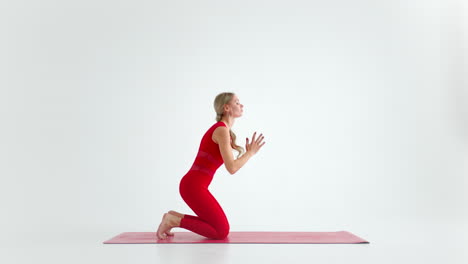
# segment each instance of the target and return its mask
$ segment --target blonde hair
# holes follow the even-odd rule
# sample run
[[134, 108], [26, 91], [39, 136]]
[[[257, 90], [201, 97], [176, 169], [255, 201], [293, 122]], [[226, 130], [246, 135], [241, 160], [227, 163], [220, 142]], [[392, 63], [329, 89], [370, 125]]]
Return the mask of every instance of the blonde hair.
[[[217, 95], [214, 101], [214, 108], [216, 112], [217, 116], [216, 117], [216, 121], [220, 122], [224, 114], [224, 105], [229, 103], [234, 95], [234, 93], [229, 92], [225, 92]], [[236, 136], [234, 132], [230, 129], [231, 143], [231, 147], [237, 151], [238, 151], [238, 154], [237, 159], [244, 152], [244, 148], [236, 144]]]

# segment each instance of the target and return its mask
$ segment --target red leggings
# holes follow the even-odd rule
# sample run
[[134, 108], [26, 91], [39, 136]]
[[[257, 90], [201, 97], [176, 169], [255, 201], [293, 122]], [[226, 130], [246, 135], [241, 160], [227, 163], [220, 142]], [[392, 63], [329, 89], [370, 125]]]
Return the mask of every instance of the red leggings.
[[183, 199], [194, 212], [198, 216], [187, 215], [181, 220], [180, 227], [211, 239], [223, 239], [228, 236], [230, 227], [226, 216], [223, 210], [215, 198], [208, 190], [208, 186], [213, 176], [196, 171], [189, 171], [183, 178], [180, 183], [179, 190]]

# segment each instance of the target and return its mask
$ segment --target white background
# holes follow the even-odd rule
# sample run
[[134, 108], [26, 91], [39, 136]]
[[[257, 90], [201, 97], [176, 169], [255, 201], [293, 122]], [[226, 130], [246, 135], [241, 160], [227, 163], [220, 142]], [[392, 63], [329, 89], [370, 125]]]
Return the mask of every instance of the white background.
[[[155, 231], [164, 212], [171, 210], [192, 214], [178, 194], [178, 183], [194, 161], [202, 135], [215, 121], [213, 99], [219, 92], [230, 91], [236, 93], [244, 105], [244, 116], [236, 120], [233, 129], [241, 146], [254, 131], [264, 133], [266, 144], [236, 175], [229, 175], [223, 165], [217, 172], [210, 188], [230, 219], [231, 231], [349, 231], [373, 242], [386, 230], [401, 230], [407, 223], [420, 228], [419, 243], [434, 239], [429, 230], [453, 228], [454, 232], [444, 236], [445, 242], [460, 238], [466, 242], [468, 150], [467, 33], [466, 4], [455, 0], [262, 1], [25, 1], [0, 2], [0, 193], [2, 245], [7, 248], [16, 242], [70, 239], [76, 235], [91, 236], [97, 244], [122, 232], [137, 231]], [[449, 255], [454, 261], [463, 258], [459, 244]], [[404, 241], [417, 236], [406, 233], [395, 240]]]

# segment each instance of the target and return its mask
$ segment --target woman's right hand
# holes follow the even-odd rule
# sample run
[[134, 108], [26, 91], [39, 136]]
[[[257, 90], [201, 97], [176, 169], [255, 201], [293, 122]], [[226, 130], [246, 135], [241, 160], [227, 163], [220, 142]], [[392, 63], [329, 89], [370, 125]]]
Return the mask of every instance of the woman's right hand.
[[251, 152], [252, 154], [256, 154], [261, 147], [266, 143], [264, 141], [262, 144], [262, 142], [264, 138], [263, 134], [260, 134], [258, 138], [256, 138], [256, 132], [254, 132], [250, 145], [249, 143], [249, 139], [247, 137], [246, 140], [246, 150], [247, 152]]

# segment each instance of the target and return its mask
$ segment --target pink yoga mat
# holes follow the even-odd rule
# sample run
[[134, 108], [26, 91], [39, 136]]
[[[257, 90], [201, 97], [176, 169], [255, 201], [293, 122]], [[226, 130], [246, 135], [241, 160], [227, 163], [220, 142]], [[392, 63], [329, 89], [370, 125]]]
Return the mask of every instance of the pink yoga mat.
[[212, 240], [191, 232], [174, 232], [175, 235], [163, 240], [158, 240], [155, 232], [126, 232], [116, 236], [111, 239], [104, 242], [104, 244], [146, 244], [191, 243], [231, 243], [262, 244], [346, 244], [369, 243], [369, 242], [347, 231], [340, 231], [336, 232], [230, 232], [227, 238], [220, 240]]

